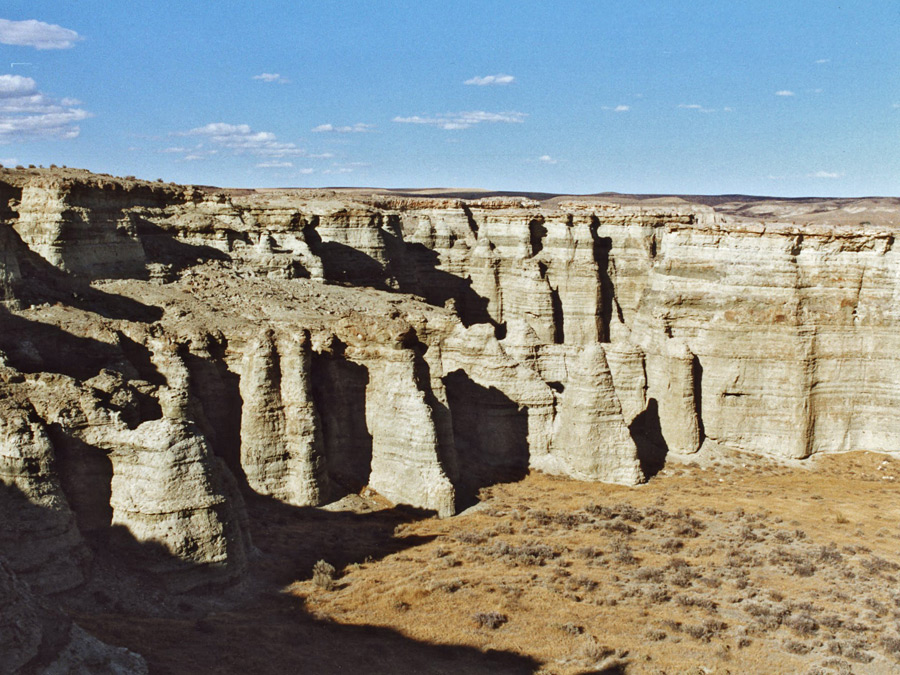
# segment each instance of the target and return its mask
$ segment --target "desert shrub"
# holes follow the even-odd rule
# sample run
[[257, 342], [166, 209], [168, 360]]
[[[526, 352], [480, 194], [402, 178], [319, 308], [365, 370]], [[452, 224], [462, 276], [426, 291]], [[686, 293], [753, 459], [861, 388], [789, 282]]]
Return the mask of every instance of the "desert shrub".
[[584, 547], [576, 550], [575, 555], [579, 557], [587, 560], [591, 560], [596, 558], [600, 558], [603, 556], [603, 552], [599, 548], [595, 547]]
[[559, 557], [560, 553], [548, 545], [533, 543], [525, 543], [518, 546], [503, 542], [496, 542], [491, 546], [482, 548], [481, 552], [490, 557], [501, 558], [519, 564], [533, 566], [545, 565], [549, 560]]
[[710, 642], [712, 638], [717, 636], [728, 628], [727, 624], [718, 620], [707, 620], [701, 624], [691, 625], [686, 625], [681, 628], [683, 632], [693, 638], [699, 640], [706, 642]]
[[568, 590], [582, 590], [588, 592], [594, 591], [600, 584], [596, 581], [583, 575], [579, 575], [570, 579], [567, 583]]
[[676, 603], [686, 607], [698, 607], [713, 612], [717, 611], [718, 606], [717, 603], [710, 599], [698, 596], [683, 595], [676, 597]]
[[608, 531], [620, 533], [626, 535], [631, 535], [636, 531], [634, 527], [625, 522], [615, 520], [602, 523], [602, 528]]
[[660, 629], [649, 629], [646, 633], [647, 638], [652, 641], [664, 641], [667, 637], [667, 633]]
[[664, 579], [664, 570], [659, 568], [651, 568], [642, 568], [636, 571], [633, 577], [639, 581], [661, 583]]
[[683, 548], [684, 546], [683, 542], [675, 538], [669, 538], [664, 541], [660, 546], [662, 550], [669, 553], [673, 553]]
[[819, 547], [817, 554], [818, 559], [820, 562], [837, 564], [843, 562], [843, 557], [836, 545], [832, 542], [826, 546]]
[[572, 529], [577, 527], [582, 524], [589, 522], [589, 518], [583, 514], [571, 513], [558, 513], [551, 517], [552, 522], [565, 528]]
[[506, 615], [493, 611], [489, 612], [480, 612], [473, 615], [473, 619], [478, 627], [483, 628], [496, 629], [508, 622], [508, 618]]
[[900, 659], [900, 637], [894, 636], [885, 636], [881, 638], [881, 644], [887, 653], [899, 659]]
[[477, 532], [472, 532], [466, 531], [460, 533], [455, 536], [455, 539], [460, 542], [465, 544], [476, 545], [484, 543], [487, 539], [484, 534]]
[[860, 564], [864, 569], [872, 574], [879, 574], [883, 572], [900, 570], [900, 565], [891, 561], [886, 560], [876, 555], [870, 555], [872, 556], [868, 559], [860, 561]]
[[802, 562], [794, 566], [793, 570], [793, 574], [804, 577], [808, 577], [812, 576], [816, 573], [817, 569], [815, 565], [808, 561], [806, 562]]
[[335, 586], [336, 568], [324, 560], [319, 560], [314, 565], [312, 571], [313, 572], [312, 579], [315, 585], [326, 590], [332, 590]]
[[818, 630], [819, 626], [817, 622], [807, 615], [800, 615], [789, 617], [784, 619], [783, 624], [797, 633], [801, 635], [812, 635]]
[[440, 581], [432, 582], [428, 588], [432, 591], [442, 591], [448, 593], [454, 593], [464, 586], [466, 584], [462, 579], [456, 578], [448, 581]]
[[671, 594], [663, 587], [661, 588], [654, 588], [645, 595], [652, 604], [659, 604], [671, 600]]
[[566, 623], [559, 626], [562, 631], [567, 633], [571, 635], [579, 635], [583, 634], [585, 629], [582, 625], [571, 622]]
[[805, 655], [812, 651], [812, 647], [805, 643], [794, 640], [786, 640], [783, 644], [783, 649], [789, 653], [800, 655]]

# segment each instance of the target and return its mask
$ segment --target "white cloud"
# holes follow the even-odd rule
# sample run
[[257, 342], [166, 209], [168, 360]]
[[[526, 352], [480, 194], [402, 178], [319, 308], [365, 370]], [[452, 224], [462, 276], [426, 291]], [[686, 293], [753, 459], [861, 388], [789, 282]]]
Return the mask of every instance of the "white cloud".
[[311, 174], [315, 172], [315, 170], [311, 168], [302, 168], [298, 170], [298, 173], [306, 175]]
[[894, 103], [893, 105], [892, 103], [892, 108], [896, 109], [900, 109], [900, 103]]
[[183, 136], [199, 136], [204, 138], [212, 144], [231, 150], [236, 154], [248, 154], [267, 157], [280, 158], [290, 156], [306, 156], [306, 151], [298, 147], [293, 143], [280, 142], [272, 132], [254, 132], [249, 125], [243, 124], [236, 125], [218, 122], [177, 134]]
[[548, 164], [557, 164], [559, 160], [555, 159], [551, 156], [546, 154], [539, 157], [537, 161]]
[[362, 123], [357, 123], [349, 126], [337, 126], [330, 124], [321, 124], [312, 129], [312, 132], [319, 133], [363, 133], [372, 131], [375, 125]]
[[776, 96], [787, 97], [795, 96], [795, 92], [788, 90], [780, 90], [776, 92], [775, 93]]
[[293, 163], [286, 161], [273, 161], [269, 162], [263, 162], [255, 164], [256, 168], [289, 168], [293, 167]]
[[626, 105], [618, 105], [614, 107], [610, 106], [602, 106], [603, 111], [604, 110], [616, 112], [626, 112], [631, 110], [630, 106]]
[[832, 59], [822, 58], [824, 59], [819, 59], [815, 61], [815, 64], [825, 64], [830, 62], [831, 60]]
[[490, 75], [482, 77], [473, 77], [463, 83], [466, 85], [484, 86], [493, 85], [506, 85], [515, 81], [515, 77], [510, 75], [500, 74], [495, 75]]
[[707, 108], [701, 105], [697, 104], [679, 104], [677, 107], [680, 109], [694, 110], [698, 112], [705, 113], [712, 113], [717, 111], [715, 109]]
[[276, 73], [261, 73], [261, 74], [253, 76], [253, 78], [251, 79], [263, 81], [269, 83], [273, 83], [286, 84], [290, 82], [290, 80]]
[[0, 19], [0, 43], [9, 45], [28, 46], [40, 49], [64, 49], [73, 47], [75, 43], [83, 38], [75, 31], [63, 27], [34, 20], [16, 21]]
[[17, 158], [0, 158], [0, 165], [8, 167], [14, 166], [18, 164]]
[[807, 175], [811, 178], [828, 179], [836, 179], [841, 177], [845, 174], [836, 172], [822, 171], [821, 170]]
[[510, 112], [494, 113], [482, 111], [468, 111], [464, 112], [440, 114], [430, 117], [413, 116], [409, 117], [396, 117], [392, 120], [398, 123], [431, 125], [447, 130], [467, 129], [480, 123], [522, 123], [528, 114], [517, 112]]
[[74, 106], [79, 104], [72, 99], [56, 100], [41, 93], [33, 79], [15, 75], [0, 75], [0, 143], [26, 140], [30, 138], [75, 138], [81, 132], [76, 123], [92, 116], [86, 111]]

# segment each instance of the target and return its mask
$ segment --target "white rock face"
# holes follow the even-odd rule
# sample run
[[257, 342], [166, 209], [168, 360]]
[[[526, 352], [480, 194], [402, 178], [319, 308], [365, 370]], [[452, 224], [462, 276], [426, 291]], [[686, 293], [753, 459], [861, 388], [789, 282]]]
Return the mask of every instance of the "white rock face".
[[[132, 214], [122, 212], [121, 196], [114, 192], [84, 191], [62, 185], [52, 183], [27, 186], [23, 189], [14, 228], [29, 248], [53, 265], [71, 273], [86, 276], [115, 276], [141, 274], [147, 261], [142, 244], [137, 235], [137, 230]], [[131, 205], [133, 201], [126, 198], [125, 205]]]
[[133, 430], [117, 433], [114, 440], [109, 440], [113, 469], [111, 503], [113, 528], [122, 527], [140, 546], [149, 547], [148, 566], [163, 577], [171, 588], [181, 589], [239, 576], [245, 567], [250, 542], [242, 527], [241, 509], [243, 505], [229, 481], [226, 468], [212, 454], [196, 427], [176, 420], [163, 418], [145, 423]]
[[[11, 432], [4, 451], [18, 463], [5, 477], [43, 500], [41, 489], [66, 500], [91, 531], [120, 526], [167, 554], [175, 578], [186, 568], [242, 569], [248, 547], [241, 489], [302, 507], [369, 485], [389, 499], [448, 514], [473, 499], [481, 487], [537, 469], [589, 480], [639, 483], [648, 461], [716, 446], [790, 459], [849, 450], [896, 452], [899, 447], [900, 262], [894, 243], [898, 224], [885, 215], [877, 225], [829, 222], [830, 206], [803, 223], [757, 222], [685, 200], [491, 197], [469, 200], [326, 191], [225, 192], [88, 179], [46, 180], [27, 174], [0, 186], [12, 209], [0, 209], [0, 302], [0, 338], [14, 391], [54, 430], [84, 446], [58, 446], [69, 465], [100, 452], [112, 471], [111, 506], [70, 485], [79, 477], [99, 485], [102, 472], [82, 465], [57, 483], [41, 466], [18, 457], [52, 456], [36, 430]], [[23, 260], [23, 251], [94, 282], [67, 288], [68, 276], [54, 270], [52, 284]], [[43, 292], [53, 286], [46, 303], [30, 308], [21, 288]], [[90, 369], [96, 363], [122, 385], [104, 388]], [[1, 323], [12, 317], [21, 337]], [[56, 539], [68, 533], [60, 519]], [[764, 208], [754, 201], [742, 214]]]
[[372, 438], [372, 459], [369, 486], [391, 500], [433, 510], [444, 516], [455, 513], [455, 491], [441, 460], [441, 455], [450, 449], [441, 447], [433, 409], [428, 400], [426, 390], [429, 383], [423, 382], [417, 370], [416, 357], [412, 350], [397, 348], [380, 350], [376, 358], [368, 358], [370, 380], [366, 392], [366, 418]]
[[602, 345], [592, 345], [585, 348], [577, 362], [565, 392], [558, 420], [558, 430], [553, 440], [553, 455], [558, 458], [560, 473], [582, 480], [593, 480], [630, 485], [643, 481], [637, 449], [623, 416]]
[[41, 593], [53, 593], [77, 587], [84, 581], [89, 554], [83, 542], [56, 472], [54, 450], [44, 426], [31, 407], [0, 396], [0, 520], [0, 549], [15, 572]]
[[249, 484], [255, 491], [298, 506], [319, 505], [328, 491], [328, 485], [320, 420], [313, 401], [310, 380], [310, 349], [308, 333], [277, 338], [269, 331], [254, 343], [244, 356], [241, 379], [241, 395], [243, 402], [241, 433], [241, 464]]

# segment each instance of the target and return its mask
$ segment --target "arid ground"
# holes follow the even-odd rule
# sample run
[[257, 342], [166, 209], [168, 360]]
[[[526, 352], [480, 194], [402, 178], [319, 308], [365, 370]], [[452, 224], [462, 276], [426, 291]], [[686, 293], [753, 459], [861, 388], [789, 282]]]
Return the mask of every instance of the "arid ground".
[[[800, 467], [743, 458], [669, 465], [645, 485], [633, 488], [578, 482], [534, 473], [521, 481], [483, 489], [479, 505], [456, 517], [441, 520], [409, 510], [388, 508], [374, 495], [345, 500], [348, 510], [296, 509], [272, 502], [250, 503], [260, 554], [252, 580], [240, 587], [173, 598], [159, 592], [158, 603], [110, 601], [110, 611], [76, 610], [77, 621], [102, 639], [140, 651], [156, 673], [210, 672], [223, 673], [477, 672], [554, 673], [887, 673], [900, 671], [900, 503], [897, 499], [900, 461], [880, 455], [857, 453], [825, 457]], [[94, 590], [82, 607], [95, 607], [103, 592]]]

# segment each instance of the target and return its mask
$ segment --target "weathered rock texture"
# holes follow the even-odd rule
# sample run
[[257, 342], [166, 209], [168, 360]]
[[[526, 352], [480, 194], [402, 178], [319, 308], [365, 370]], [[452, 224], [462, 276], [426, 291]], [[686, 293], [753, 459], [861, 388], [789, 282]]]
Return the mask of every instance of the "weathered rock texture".
[[899, 446], [900, 261], [895, 246], [899, 200], [763, 201], [750, 199], [526, 198], [298, 190], [228, 191], [118, 180], [79, 171], [0, 172], [0, 374], [3, 386], [0, 443], [5, 516], [0, 541], [13, 569], [45, 592], [80, 584], [88, 557], [83, 539], [111, 533], [110, 545], [138, 549], [151, 570], [176, 589], [239, 577], [252, 550], [243, 499], [272, 499], [305, 509], [368, 486], [387, 498], [447, 515], [473, 502], [480, 488], [536, 469], [588, 480], [640, 483], [667, 452], [686, 454], [718, 446], [787, 459], [849, 450], [896, 451]]
[[43, 675], [89, 675], [95, 673], [108, 673], [118, 675], [144, 675], [149, 672], [146, 664], [140, 656], [126, 649], [114, 647], [97, 640], [35, 594], [24, 582], [19, 579], [8, 565], [0, 557], [0, 675], [18, 675], [22, 673], [39, 673]]

